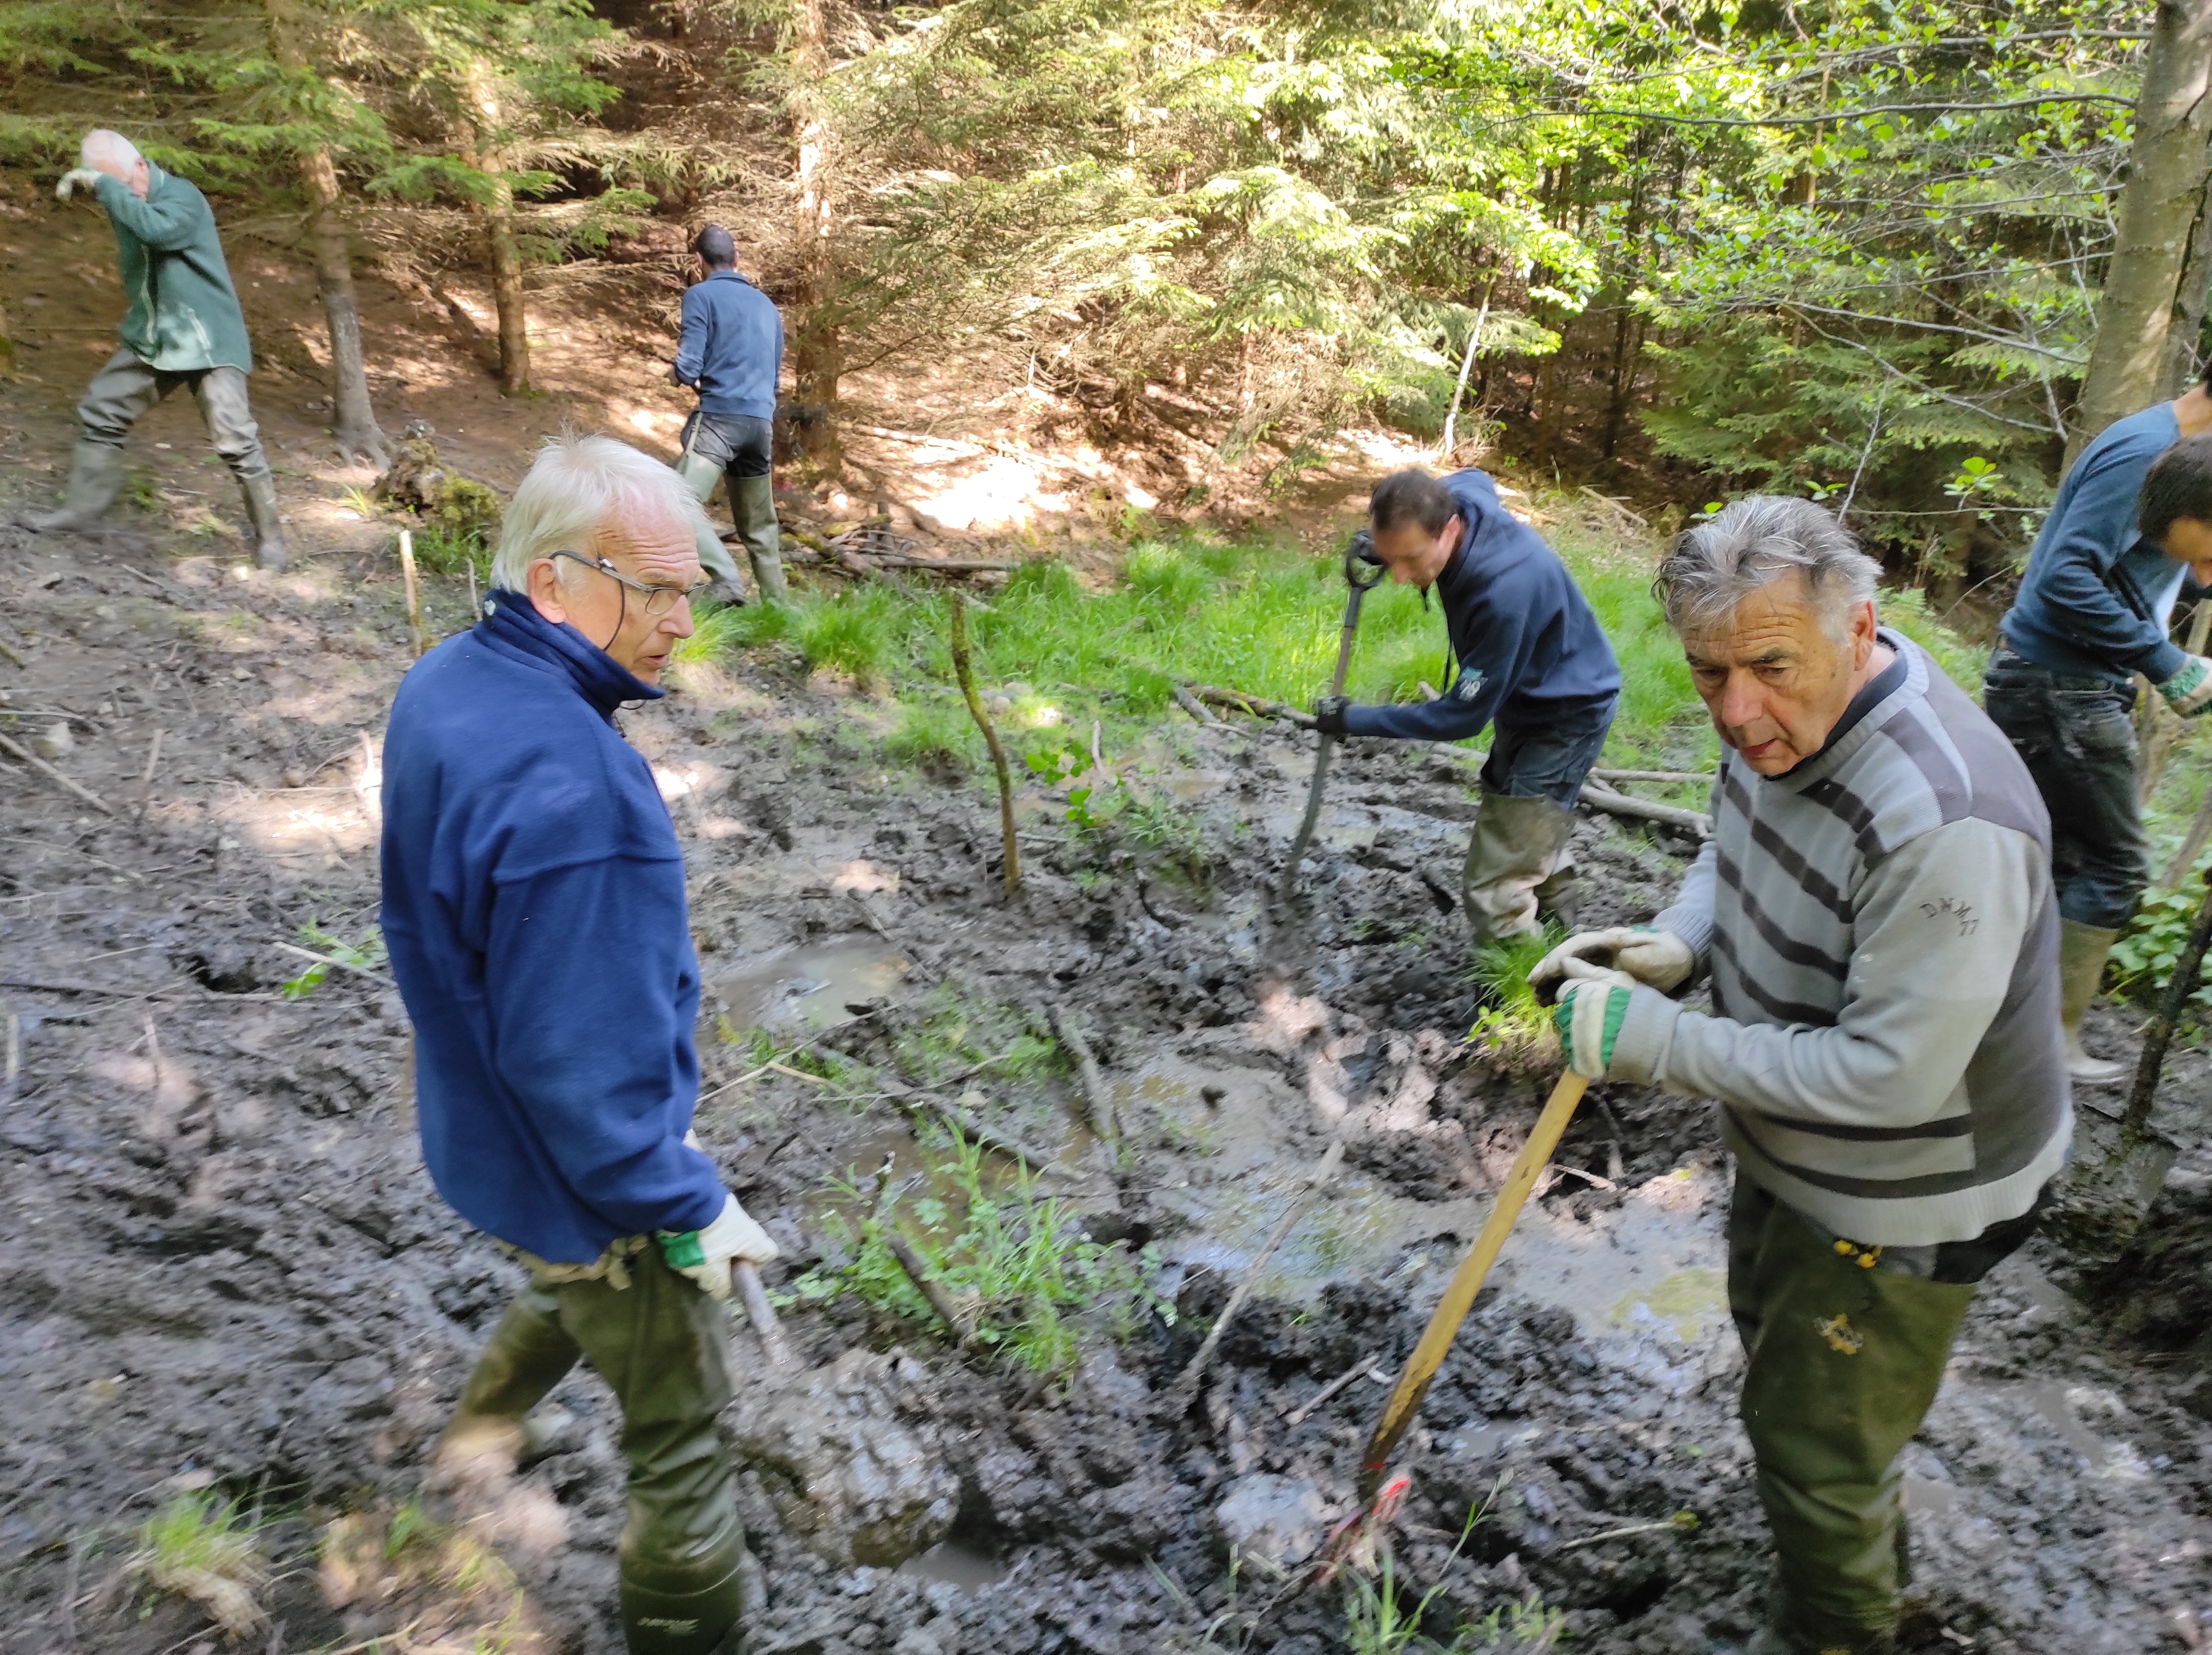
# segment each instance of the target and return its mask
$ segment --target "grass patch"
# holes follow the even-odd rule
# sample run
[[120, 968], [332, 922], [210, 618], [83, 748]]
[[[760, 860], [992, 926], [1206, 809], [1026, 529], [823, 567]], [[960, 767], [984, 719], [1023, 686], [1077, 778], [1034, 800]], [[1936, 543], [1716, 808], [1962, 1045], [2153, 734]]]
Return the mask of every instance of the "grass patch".
[[1008, 1083], [1036, 1083], [1068, 1068], [1055, 1042], [1036, 1031], [1020, 1008], [939, 985], [923, 1000], [916, 1014], [902, 1024], [894, 1038], [892, 1067], [901, 1074], [919, 1076], [927, 1086], [940, 1086], [973, 1075]]
[[693, 634], [676, 644], [670, 655], [671, 664], [677, 667], [715, 663], [732, 654], [746, 637], [744, 607], [718, 605], [696, 605], [693, 611]]
[[896, 1183], [872, 1191], [849, 1175], [830, 1186], [839, 1202], [821, 1220], [832, 1259], [842, 1254], [845, 1262], [823, 1264], [797, 1279], [793, 1292], [799, 1301], [825, 1302], [851, 1293], [872, 1307], [940, 1329], [942, 1325], [896, 1258], [884, 1239], [894, 1228], [913, 1245], [933, 1280], [944, 1285], [977, 1340], [1016, 1365], [1044, 1373], [1065, 1371], [1078, 1360], [1076, 1318], [1100, 1316], [1116, 1337], [1127, 1337], [1152, 1300], [1139, 1262], [1115, 1249], [1074, 1238], [1078, 1215], [1063, 1200], [1041, 1196], [1026, 1173], [1002, 1184], [986, 1177], [981, 1149], [959, 1137], [929, 1135], [924, 1141], [930, 1161], [919, 1192]]
[[236, 1501], [223, 1501], [210, 1491], [179, 1493], [139, 1528], [137, 1548], [126, 1564], [126, 1573], [192, 1601], [230, 1636], [241, 1639], [264, 1627], [267, 1617], [255, 1595], [270, 1577], [256, 1525]]
[[1528, 979], [1531, 970], [1565, 938], [1565, 930], [1553, 920], [1538, 934], [1488, 942], [1477, 947], [1469, 974], [1478, 991], [1480, 1004], [1468, 1037], [1486, 1046], [1494, 1058], [1520, 1067], [1556, 1062], [1560, 1049], [1550, 1008], [1541, 1003]]

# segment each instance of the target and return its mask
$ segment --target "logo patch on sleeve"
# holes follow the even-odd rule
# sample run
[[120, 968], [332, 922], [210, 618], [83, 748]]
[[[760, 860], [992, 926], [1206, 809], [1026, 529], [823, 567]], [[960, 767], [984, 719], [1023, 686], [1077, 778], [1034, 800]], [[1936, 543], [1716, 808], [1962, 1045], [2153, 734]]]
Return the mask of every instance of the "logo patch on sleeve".
[[1480, 693], [1485, 681], [1482, 673], [1463, 668], [1452, 692], [1454, 698], [1463, 702], [1474, 700]]

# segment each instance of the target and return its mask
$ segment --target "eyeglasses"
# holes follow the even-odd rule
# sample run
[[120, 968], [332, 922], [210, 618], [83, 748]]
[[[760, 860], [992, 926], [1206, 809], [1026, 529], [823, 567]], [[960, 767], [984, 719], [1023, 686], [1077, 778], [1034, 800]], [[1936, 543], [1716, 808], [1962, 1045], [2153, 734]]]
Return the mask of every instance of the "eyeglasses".
[[647, 617], [658, 617], [669, 612], [678, 600], [689, 604], [705, 595], [709, 584], [705, 582], [686, 588], [644, 584], [623, 574], [605, 557], [588, 557], [564, 549], [551, 554], [554, 558], [567, 558], [605, 574], [626, 588], [643, 594], [641, 607]]

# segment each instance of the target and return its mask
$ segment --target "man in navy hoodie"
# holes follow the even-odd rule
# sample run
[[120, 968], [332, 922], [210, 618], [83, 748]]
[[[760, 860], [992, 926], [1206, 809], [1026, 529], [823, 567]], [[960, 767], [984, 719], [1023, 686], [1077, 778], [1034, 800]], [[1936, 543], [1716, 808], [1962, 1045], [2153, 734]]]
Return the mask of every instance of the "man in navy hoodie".
[[[2191, 551], [2202, 552], [2185, 519], [2162, 520], [2153, 533], [2138, 521], [2138, 506], [2154, 464], [2179, 443], [2212, 432], [2212, 365], [2203, 381], [2179, 397], [2115, 422], [2086, 446], [2066, 474], [2035, 543], [1985, 676], [1984, 708], [2026, 761], [2051, 816], [2053, 876], [2059, 893], [2061, 1012], [2069, 1072], [2077, 1085], [2113, 1085], [2134, 1074], [2134, 1064], [2093, 1056], [2081, 1043], [2081, 1025], [2100, 984], [2108, 951], [2129, 922], [2150, 873], [2150, 844], [2142, 824], [2132, 711], [2136, 694], [2132, 675], [2140, 672], [2180, 715], [2195, 718], [2212, 707], [2212, 662], [2190, 656], [2166, 636]], [[2179, 521], [2184, 538], [2168, 533]]]
[[1504, 509], [1491, 477], [1471, 468], [1439, 479], [1415, 467], [1383, 477], [1370, 495], [1370, 518], [1376, 556], [1395, 581], [1438, 593], [1456, 672], [1438, 700], [1420, 705], [1353, 706], [1341, 697], [1325, 697], [1317, 712], [1320, 730], [1340, 735], [1443, 741], [1466, 739], [1494, 724], [1491, 752], [1480, 775], [1481, 800], [1463, 872], [1462, 895], [1476, 942], [1536, 931], [1540, 908], [1556, 906], [1571, 868], [1565, 851], [1573, 804], [1605, 742], [1622, 682], [1617, 661], [1588, 601], [1543, 539]]
[[383, 788], [383, 931], [416, 1038], [418, 1114], [426, 1163], [441, 1195], [531, 1272], [467, 1382], [439, 1456], [444, 1467], [510, 1461], [528, 1440], [523, 1418], [581, 1357], [609, 1384], [623, 1407], [630, 1514], [620, 1543], [620, 1612], [632, 1655], [705, 1655], [737, 1646], [744, 1537], [735, 1500], [735, 1469], [714, 1423], [731, 1395], [724, 1314], [735, 1261], [778, 1256], [690, 1135], [699, 1078], [693, 1036], [700, 991], [679, 844], [647, 765], [612, 722], [622, 703], [652, 700], [674, 646], [690, 633], [700, 506], [670, 468], [610, 438], [547, 442], [507, 512], [483, 622], [425, 655], [399, 687], [386, 744]]
[[[761, 598], [779, 604], [787, 598], [772, 476], [773, 428], [784, 343], [781, 315], [775, 303], [737, 270], [734, 239], [725, 227], [710, 222], [692, 242], [702, 276], [683, 296], [678, 348], [671, 378], [676, 385], [696, 387], [700, 403], [683, 429], [683, 452], [675, 467], [703, 504], [725, 477], [738, 533], [748, 551]], [[711, 573], [733, 588], [737, 572], [718, 537], [709, 532], [700, 546], [701, 561]]]

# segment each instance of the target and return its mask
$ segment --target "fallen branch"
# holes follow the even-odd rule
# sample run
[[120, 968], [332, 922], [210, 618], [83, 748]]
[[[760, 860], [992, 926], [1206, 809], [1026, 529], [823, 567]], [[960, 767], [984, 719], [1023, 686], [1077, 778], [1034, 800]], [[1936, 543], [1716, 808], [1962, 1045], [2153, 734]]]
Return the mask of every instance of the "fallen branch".
[[1562, 1543], [1555, 1549], [1565, 1551], [1613, 1540], [1663, 1531], [1681, 1533], [1695, 1529], [1698, 1525], [1693, 1514], [1685, 1512], [1666, 1519], [1631, 1525]]
[[1714, 774], [1670, 771], [1607, 768], [1594, 768], [1588, 773], [1606, 782], [1638, 781], [1657, 783], [1694, 784], [1710, 786], [1717, 780]]
[[959, 1347], [964, 1349], [975, 1343], [972, 1331], [964, 1326], [949, 1292], [929, 1275], [923, 1261], [907, 1239], [885, 1224], [882, 1229], [886, 1246], [936, 1314], [944, 1321]]
[[392, 986], [392, 979], [386, 974], [289, 943], [276, 942], [273, 946], [295, 955], [359, 976], [387, 988]]
[[11, 646], [3, 640], [0, 640], [0, 654], [4, 654], [8, 659], [19, 668], [28, 669], [26, 658]]
[[1326, 1385], [1313, 1397], [1283, 1416], [1285, 1424], [1294, 1426], [1301, 1422], [1313, 1412], [1350, 1385], [1378, 1372], [1382, 1359], [1379, 1355], [1364, 1358], [1352, 1368]]
[[1192, 686], [1193, 692], [1200, 700], [1267, 718], [1287, 718], [1302, 728], [1312, 728], [1316, 723], [1314, 717], [1286, 704], [1233, 690], [1209, 686]]
[[58, 769], [6, 736], [0, 734], [0, 750], [3, 750], [40, 772], [76, 797], [105, 814], [112, 815], [116, 813], [104, 800], [69, 778]]
[[1295, 1226], [1311, 1210], [1341, 1164], [1346, 1149], [1341, 1137], [1333, 1140], [1326, 1154], [1306, 1179], [1304, 1186], [1250, 1264], [1199, 1349], [1174, 1383], [1170, 1393], [1171, 1413], [1180, 1414], [1188, 1404], [1205, 1369], [1237, 1314], [1253, 1292], [1267, 1264]]
[[1176, 701], [1202, 726], [1219, 728], [1224, 723], [1182, 684], [1172, 686], [1171, 694]]
[[1586, 807], [1625, 818], [1649, 821], [1687, 832], [1702, 840], [1711, 834], [1711, 818], [1705, 813], [1631, 797], [1595, 779], [1586, 780], [1579, 795], [1579, 803]]
[[1048, 1017], [1056, 1037], [1076, 1062], [1092, 1126], [1105, 1144], [1111, 1158], [1117, 1165], [1121, 1159], [1121, 1143], [1116, 1116], [1102, 1074], [1089, 1044], [1079, 1031], [1056, 1004], [1048, 1009]]
[[1019, 854], [1010, 771], [1002, 746], [975, 688], [970, 663], [965, 621], [966, 596], [955, 589], [950, 595], [951, 645], [956, 677], [972, 718], [983, 734], [994, 766], [1000, 802], [1005, 891], [1009, 902], [1018, 895], [1020, 884]]
[[859, 554], [878, 567], [949, 573], [1010, 572], [1020, 567], [1018, 561], [1010, 560], [948, 558], [941, 559], [907, 555], [879, 554]]

